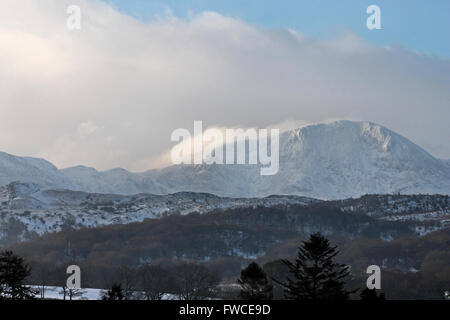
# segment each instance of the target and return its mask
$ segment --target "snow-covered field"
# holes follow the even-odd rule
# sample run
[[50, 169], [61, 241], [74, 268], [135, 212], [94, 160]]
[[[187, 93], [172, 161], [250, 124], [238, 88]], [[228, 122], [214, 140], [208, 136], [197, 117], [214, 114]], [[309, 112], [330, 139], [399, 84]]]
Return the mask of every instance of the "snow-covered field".
[[[35, 290], [39, 292], [34, 296], [38, 299], [42, 299], [41, 293], [43, 289], [44, 292], [43, 298], [46, 299], [64, 300], [64, 292], [61, 287], [49, 286], [30, 286]], [[78, 290], [76, 294], [72, 297], [72, 300], [101, 300], [106, 290], [102, 289], [90, 288], [83, 288]], [[178, 298], [172, 294], [165, 294], [162, 296], [162, 300], [175, 300]], [[66, 300], [70, 299], [66, 291]], [[136, 296], [138, 296], [140, 292], [136, 292]]]
[[[44, 290], [44, 299], [51, 299], [62, 300], [64, 299], [64, 295], [63, 291], [61, 287], [49, 286], [45, 286], [44, 288], [40, 287], [32, 286], [32, 288], [39, 291], [35, 296], [37, 299], [41, 298], [41, 290]], [[85, 288], [87, 289], [81, 289], [71, 300], [101, 300], [103, 292], [103, 290], [101, 289]], [[70, 300], [67, 294], [66, 296], [66, 300]]]

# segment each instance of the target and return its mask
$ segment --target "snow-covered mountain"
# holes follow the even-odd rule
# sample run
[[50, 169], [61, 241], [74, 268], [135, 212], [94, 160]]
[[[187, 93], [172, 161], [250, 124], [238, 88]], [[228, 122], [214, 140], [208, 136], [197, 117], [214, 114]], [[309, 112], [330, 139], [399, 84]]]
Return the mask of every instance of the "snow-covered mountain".
[[[152, 254], [146, 253], [138, 257], [139, 261], [147, 261], [163, 254], [181, 259], [185, 254], [195, 254], [189, 258], [203, 261], [213, 255], [237, 255], [245, 257], [256, 257], [262, 255], [274, 244], [314, 232], [348, 238], [365, 237], [392, 240], [405, 235], [423, 235], [450, 227], [450, 197], [441, 195], [368, 195], [355, 199], [325, 201], [296, 196], [273, 196], [262, 198], [227, 198], [205, 193], [182, 192], [168, 195], [139, 194], [133, 195], [98, 194], [67, 190], [42, 188], [36, 184], [15, 182], [0, 188], [0, 248], [28, 240], [38, 241], [40, 236], [62, 232], [55, 236], [66, 245], [69, 236], [76, 243], [83, 245], [92, 248], [96, 247], [94, 238], [111, 243], [128, 236], [136, 238], [150, 246], [168, 242], [164, 250], [156, 249]], [[64, 252], [54, 247], [55, 242], [47, 240], [45, 250]], [[181, 246], [170, 254], [168, 248], [176, 242]], [[200, 239], [204, 244], [192, 245], [193, 238]], [[95, 238], [106, 229], [108, 235]], [[143, 234], [154, 238], [143, 240]]]
[[64, 229], [79, 229], [83, 227], [91, 228], [114, 224], [125, 224], [135, 222], [141, 222], [146, 219], [154, 219], [174, 214], [185, 215], [193, 212], [204, 213], [240, 208], [271, 207], [286, 207], [292, 205], [304, 206], [321, 201], [315, 199], [297, 196], [271, 196], [263, 198], [236, 198], [220, 197], [206, 193], [181, 192], [167, 195], [157, 195], [151, 194], [121, 195], [97, 193], [91, 193], [61, 189], [53, 189], [45, 188], [33, 183], [24, 183], [14, 182], [0, 188], [0, 244], [16, 242], [48, 233], [60, 231]]
[[13, 181], [32, 182], [47, 187], [55, 187], [88, 192], [127, 194], [145, 193], [166, 194], [183, 191], [206, 192], [222, 196], [239, 197], [259, 197], [275, 194], [299, 195], [324, 199], [338, 199], [359, 196], [368, 193], [405, 193], [409, 194], [422, 193], [450, 194], [450, 161], [437, 159], [407, 139], [394, 132], [379, 125], [367, 122], [337, 121], [331, 123], [311, 125], [285, 132], [280, 137], [280, 161], [279, 172], [272, 176], [261, 176], [258, 165], [178, 165], [142, 173], [132, 173], [122, 169], [115, 169], [101, 172], [94, 169], [81, 166], [60, 170], [56, 169], [51, 163], [41, 159], [16, 157], [4, 153], [0, 153], [0, 184], [4, 185]]
[[0, 185], [5, 185], [13, 181], [18, 181], [38, 183], [39, 184], [48, 186], [63, 185], [69, 185], [71, 184], [59, 170], [51, 163], [43, 159], [28, 157], [24, 157], [14, 156], [0, 151]]
[[[192, 213], [208, 214], [207, 213], [226, 214], [235, 210], [242, 213], [270, 208], [275, 212], [296, 211], [300, 208], [309, 208], [315, 212], [328, 213], [337, 208], [342, 214], [354, 213], [380, 220], [406, 222], [408, 228], [419, 234], [424, 234], [448, 227], [450, 222], [450, 197], [439, 195], [369, 195], [356, 199], [349, 199], [334, 201], [324, 201], [298, 196], [272, 196], [261, 198], [240, 198], [220, 197], [206, 193], [181, 192], [167, 195], [142, 194], [130, 195], [119, 195], [44, 188], [36, 184], [14, 182], [0, 188], [0, 246], [34, 238], [35, 237], [64, 230], [101, 227], [108, 225], [127, 224], [135, 222], [142, 222], [146, 219], [157, 219], [172, 215], [186, 215]], [[325, 228], [318, 217], [314, 228]], [[302, 222], [303, 229], [313, 222]], [[276, 224], [278, 219], [269, 220]], [[346, 221], [347, 228], [351, 223]]]

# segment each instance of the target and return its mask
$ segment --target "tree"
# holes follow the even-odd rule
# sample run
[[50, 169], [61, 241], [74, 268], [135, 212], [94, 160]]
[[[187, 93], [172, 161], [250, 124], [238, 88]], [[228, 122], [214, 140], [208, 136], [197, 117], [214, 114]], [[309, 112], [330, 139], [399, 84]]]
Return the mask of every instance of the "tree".
[[257, 263], [253, 262], [246, 268], [241, 271], [240, 279], [237, 280], [241, 287], [240, 296], [243, 300], [271, 300], [273, 297], [273, 285], [269, 283], [266, 273], [263, 270]]
[[[282, 259], [276, 259], [278, 260], [271, 261], [263, 265], [263, 269], [269, 279], [273, 280], [274, 279], [287, 279], [289, 276], [289, 271], [288, 267], [284, 264]], [[284, 287], [277, 282], [272, 280], [273, 288], [273, 299], [278, 300], [282, 300], [284, 297]]]
[[33, 284], [36, 285], [37, 292], [39, 295], [40, 299], [45, 299], [46, 286], [48, 286], [52, 279], [53, 274], [52, 274], [51, 270], [51, 266], [44, 263], [36, 263], [36, 262], [32, 264], [31, 265], [33, 272], [33, 274], [29, 276], [28, 282]]
[[107, 292], [103, 295], [102, 300], [112, 301], [119, 300], [123, 300], [124, 298], [123, 292], [122, 288], [120, 284], [113, 284], [111, 288], [112, 289], [107, 290]]
[[217, 277], [209, 271], [206, 267], [192, 263], [183, 263], [176, 267], [177, 289], [177, 294], [180, 300], [200, 300], [214, 297], [216, 294], [216, 285], [218, 281]]
[[147, 300], [160, 300], [163, 298], [164, 294], [169, 292], [174, 287], [173, 282], [173, 275], [168, 271], [164, 269], [160, 266], [144, 266], [138, 270], [138, 274], [140, 279], [140, 291], [142, 291], [143, 298]]
[[298, 300], [347, 300], [352, 292], [345, 289], [345, 279], [349, 274], [349, 270], [348, 266], [334, 262], [334, 258], [338, 254], [337, 247], [330, 245], [329, 240], [324, 237], [319, 233], [311, 234], [308, 241], [304, 241], [298, 249], [298, 253], [294, 262], [287, 260], [282, 260], [284, 264], [288, 267], [290, 276], [287, 279], [287, 283], [277, 282], [284, 287], [285, 295], [285, 299]]
[[31, 268], [24, 261], [21, 257], [14, 255], [12, 251], [6, 250], [0, 252], [0, 299], [22, 300], [34, 298], [35, 292], [29, 287], [24, 284], [25, 280], [31, 275]]
[[117, 283], [119, 283], [122, 289], [124, 297], [124, 300], [129, 300], [133, 299], [133, 295], [135, 294], [136, 279], [135, 270], [132, 269], [128, 267], [121, 266], [116, 270]]
[[376, 289], [372, 289], [366, 288], [361, 292], [360, 296], [361, 300], [367, 300], [372, 301], [381, 300], [385, 300], [385, 294], [383, 293], [377, 294]]
[[83, 295], [86, 291], [82, 289], [70, 289], [64, 284], [63, 284], [59, 293], [63, 295], [63, 300], [67, 300], [67, 297], [69, 300], [73, 300], [75, 298], [83, 296]]

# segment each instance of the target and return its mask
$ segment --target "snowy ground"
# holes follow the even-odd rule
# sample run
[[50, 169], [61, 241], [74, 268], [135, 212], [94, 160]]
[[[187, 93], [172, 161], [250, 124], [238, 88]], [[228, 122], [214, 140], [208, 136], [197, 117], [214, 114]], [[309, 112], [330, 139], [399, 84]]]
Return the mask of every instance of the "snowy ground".
[[[103, 289], [86, 288], [80, 290], [80, 295], [73, 297], [73, 300], [101, 300]], [[44, 286], [44, 299], [50, 299], [63, 300], [64, 296], [63, 291], [61, 287], [49, 286]], [[42, 289], [42, 287], [33, 286], [34, 289], [40, 291], [34, 296], [37, 298], [41, 298], [40, 292]], [[68, 295], [66, 295], [66, 299], [69, 299]]]
[[[103, 295], [105, 291], [104, 289], [88, 288], [82, 288], [77, 295], [72, 298], [72, 300], [101, 300]], [[61, 287], [49, 286], [45, 286], [44, 297], [46, 299], [64, 300], [64, 295], [63, 291]], [[164, 294], [161, 300], [176, 300], [177, 298], [174, 294]], [[42, 287], [32, 286], [34, 289], [40, 291], [34, 296], [38, 299], [42, 298], [40, 292], [42, 289]], [[68, 294], [66, 294], [66, 300], [70, 300]]]

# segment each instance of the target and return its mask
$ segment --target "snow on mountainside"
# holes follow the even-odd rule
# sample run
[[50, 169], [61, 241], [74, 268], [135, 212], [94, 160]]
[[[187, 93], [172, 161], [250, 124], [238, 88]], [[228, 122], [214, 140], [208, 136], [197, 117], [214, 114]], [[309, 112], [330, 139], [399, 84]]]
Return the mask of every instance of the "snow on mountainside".
[[[166, 189], [145, 176], [145, 174], [139, 173], [133, 173], [120, 168], [100, 172], [93, 168], [91, 168], [82, 166], [72, 167], [73, 168], [62, 169], [61, 172], [67, 179], [72, 182], [64, 188], [89, 192], [107, 193], [124, 194], [128, 195], [140, 193], [167, 194]], [[180, 192], [185, 190], [176, 190]]]
[[4, 153], [0, 153], [0, 186], [14, 181], [31, 182], [48, 187], [54, 187], [89, 192], [122, 194], [129, 195], [139, 193], [166, 194], [183, 191], [206, 192], [229, 197], [261, 197], [273, 194], [299, 195], [324, 199], [338, 199], [359, 196], [368, 193], [374, 194], [397, 193], [433, 193], [450, 194], [450, 161], [437, 159], [407, 139], [381, 126], [367, 122], [337, 121], [332, 123], [311, 125], [283, 133], [280, 137], [280, 166], [278, 174], [271, 176], [261, 176], [258, 165], [179, 165], [141, 173], [132, 173], [122, 169], [116, 169], [100, 172], [94, 169], [80, 166], [66, 169], [58, 170], [46, 160], [16, 157]]
[[49, 186], [66, 185], [71, 183], [65, 177], [54, 165], [47, 161], [42, 159], [27, 157], [22, 157], [14, 156], [0, 151], [0, 185], [5, 185], [13, 181], [33, 182], [45, 186]]
[[295, 205], [306, 205], [319, 202], [319, 200], [297, 196], [272, 196], [264, 198], [225, 198], [206, 193], [181, 192], [167, 195], [142, 194], [130, 195], [100, 194], [60, 189], [48, 189], [32, 183], [24, 183], [15, 182], [0, 188], [0, 243], [11, 243], [29, 239], [37, 235], [69, 229], [89, 228], [115, 224], [125, 224], [135, 222], [141, 222], [145, 219], [159, 218], [172, 214], [179, 214], [183, 215], [194, 212], [207, 213], [211, 211], [264, 206], [273, 207]]
[[[277, 181], [280, 188], [276, 193], [300, 194], [323, 198], [344, 198], [369, 193], [450, 193], [450, 170], [444, 165], [443, 161], [433, 157], [421, 148], [405, 138], [377, 124], [345, 121], [339, 121], [329, 124], [319, 124], [292, 131], [282, 137], [281, 146], [281, 175], [270, 178]], [[290, 179], [288, 183], [281, 185], [282, 180]]]
[[[324, 201], [297, 196], [271, 196], [263, 198], [234, 198], [220, 197], [206, 193], [181, 192], [167, 195], [142, 194], [130, 195], [122, 195], [91, 193], [58, 189], [43, 188], [36, 184], [15, 182], [0, 188], [0, 247], [36, 238], [45, 234], [66, 231], [61, 234], [77, 234], [68, 230], [99, 228], [110, 225], [116, 225], [111, 230], [121, 230], [119, 226], [137, 222], [134, 226], [167, 226], [157, 232], [171, 236], [179, 227], [164, 229], [176, 221], [183, 221], [183, 225], [190, 226], [209, 220], [215, 227], [222, 229], [224, 238], [230, 240], [229, 231], [236, 236], [235, 240], [244, 239], [241, 232], [250, 232], [250, 228], [257, 233], [264, 232], [266, 226], [275, 233], [267, 236], [267, 243], [274, 240], [273, 236], [286, 240], [297, 232], [309, 233], [319, 231], [351, 238], [357, 235], [375, 237], [385, 240], [392, 240], [401, 235], [412, 234], [423, 235], [439, 230], [450, 227], [450, 197], [442, 195], [368, 195], [355, 199]], [[188, 231], [197, 229], [181, 229], [179, 236], [188, 236]], [[259, 253], [260, 249], [256, 251], [248, 251], [242, 255]], [[161, 224], [149, 220], [161, 219]], [[205, 214], [201, 218], [196, 214], [188, 215], [192, 213]]]
[[377, 194], [394, 193], [450, 193], [450, 169], [444, 161], [435, 158], [407, 139], [381, 126], [365, 122], [337, 121], [329, 124], [312, 125], [283, 133], [280, 138], [280, 168], [278, 174], [271, 176], [260, 176], [258, 166], [214, 165], [180, 166], [170, 167], [153, 173], [155, 180], [165, 184], [169, 193], [179, 189], [202, 192], [207, 191], [217, 194], [231, 196], [264, 196], [270, 194], [293, 194], [325, 199], [339, 199], [358, 196], [368, 193]]

